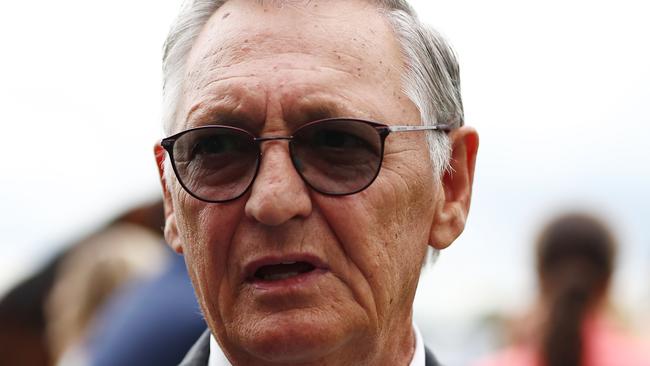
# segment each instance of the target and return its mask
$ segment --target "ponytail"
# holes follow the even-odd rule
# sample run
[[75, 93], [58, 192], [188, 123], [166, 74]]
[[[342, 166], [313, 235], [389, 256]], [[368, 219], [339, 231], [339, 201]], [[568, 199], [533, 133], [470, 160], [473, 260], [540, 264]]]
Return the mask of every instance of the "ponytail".
[[542, 332], [541, 347], [541, 355], [545, 366], [582, 366], [584, 346], [582, 332], [584, 320], [591, 309], [605, 295], [613, 267], [614, 245], [608, 230], [599, 221], [587, 216], [574, 214], [562, 217], [551, 223], [543, 232], [538, 243], [538, 269], [542, 291], [547, 308], [546, 321]]

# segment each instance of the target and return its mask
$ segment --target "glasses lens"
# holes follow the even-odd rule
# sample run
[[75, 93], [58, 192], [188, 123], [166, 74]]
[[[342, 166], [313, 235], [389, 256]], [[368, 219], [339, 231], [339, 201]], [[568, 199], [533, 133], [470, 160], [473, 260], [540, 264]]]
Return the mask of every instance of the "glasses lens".
[[245, 192], [253, 180], [257, 167], [259, 153], [252, 136], [244, 131], [223, 126], [191, 130], [177, 138], [173, 148], [175, 165], [179, 179], [190, 192], [199, 198], [210, 201], [225, 201], [236, 198]]
[[382, 140], [376, 129], [371, 125], [360, 121], [350, 120], [327, 120], [306, 125], [295, 132], [291, 147], [294, 164], [301, 175], [313, 188], [323, 193], [332, 194], [348, 194], [357, 192], [368, 186], [375, 178], [380, 168], [382, 157]]

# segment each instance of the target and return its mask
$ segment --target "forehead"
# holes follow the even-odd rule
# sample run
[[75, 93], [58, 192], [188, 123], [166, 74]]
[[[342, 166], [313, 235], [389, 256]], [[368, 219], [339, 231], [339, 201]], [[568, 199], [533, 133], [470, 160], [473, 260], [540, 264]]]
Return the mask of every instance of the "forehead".
[[[264, 2], [245, 0], [231, 0], [221, 7], [210, 19], [197, 39], [188, 58], [183, 111], [179, 115], [184, 119], [196, 109], [205, 104], [222, 104], [224, 109], [237, 109], [262, 114], [259, 105], [255, 108], [247, 104], [259, 104], [260, 100], [281, 99], [279, 104], [290, 109], [290, 105], [311, 102], [322, 107], [359, 108], [358, 114], [369, 114], [358, 117], [379, 118], [385, 116], [370, 116], [373, 110], [379, 110], [388, 98], [403, 99], [401, 93], [402, 58], [399, 45], [387, 20], [375, 6], [362, 1], [302, 1]], [[264, 116], [246, 117], [256, 119]]]
[[[240, 57], [251, 57], [257, 54], [307, 51], [313, 54], [329, 54], [333, 51], [343, 52], [354, 49], [358, 56], [377, 57], [388, 51], [393, 42], [393, 34], [385, 18], [377, 7], [364, 1], [351, 0], [309, 1], [287, 1], [263, 2], [248, 0], [230, 0], [217, 10], [209, 20], [196, 43], [202, 45], [201, 49], [209, 48], [214, 56], [222, 56], [224, 62], [235, 61]], [[242, 43], [254, 43], [258, 48], [254, 50]], [[200, 56], [200, 50], [196, 46], [194, 55]], [[381, 45], [386, 46], [377, 49]]]

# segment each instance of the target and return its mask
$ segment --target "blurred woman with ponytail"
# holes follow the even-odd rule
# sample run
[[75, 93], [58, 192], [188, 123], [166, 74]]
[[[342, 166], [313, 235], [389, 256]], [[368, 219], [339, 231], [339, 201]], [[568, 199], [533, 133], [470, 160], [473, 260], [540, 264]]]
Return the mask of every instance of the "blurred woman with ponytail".
[[542, 232], [537, 242], [536, 263], [540, 292], [536, 307], [521, 325], [513, 346], [487, 358], [476, 364], [480, 366], [650, 366], [650, 356], [636, 342], [615, 326], [607, 318], [605, 309], [616, 256], [616, 243], [611, 233], [603, 223], [589, 215], [573, 213], [564, 215], [550, 222]]

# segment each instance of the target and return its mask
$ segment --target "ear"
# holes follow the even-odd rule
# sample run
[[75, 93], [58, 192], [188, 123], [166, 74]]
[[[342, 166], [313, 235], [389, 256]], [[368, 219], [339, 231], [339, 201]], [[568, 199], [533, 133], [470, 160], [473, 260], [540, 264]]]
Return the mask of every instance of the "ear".
[[441, 183], [444, 191], [443, 202], [437, 205], [429, 237], [429, 244], [436, 249], [443, 249], [449, 246], [462, 232], [464, 228], [470, 205], [474, 172], [479, 140], [477, 131], [467, 125], [449, 132], [449, 137], [452, 149], [451, 153], [450, 168], [443, 174]]
[[182, 255], [183, 250], [180, 238], [178, 233], [178, 229], [175, 217], [175, 213], [172, 199], [165, 173], [165, 157], [166, 151], [158, 142], [154, 147], [154, 152], [160, 180], [162, 187], [165, 219], [164, 236], [167, 243], [171, 246], [173, 250]]

